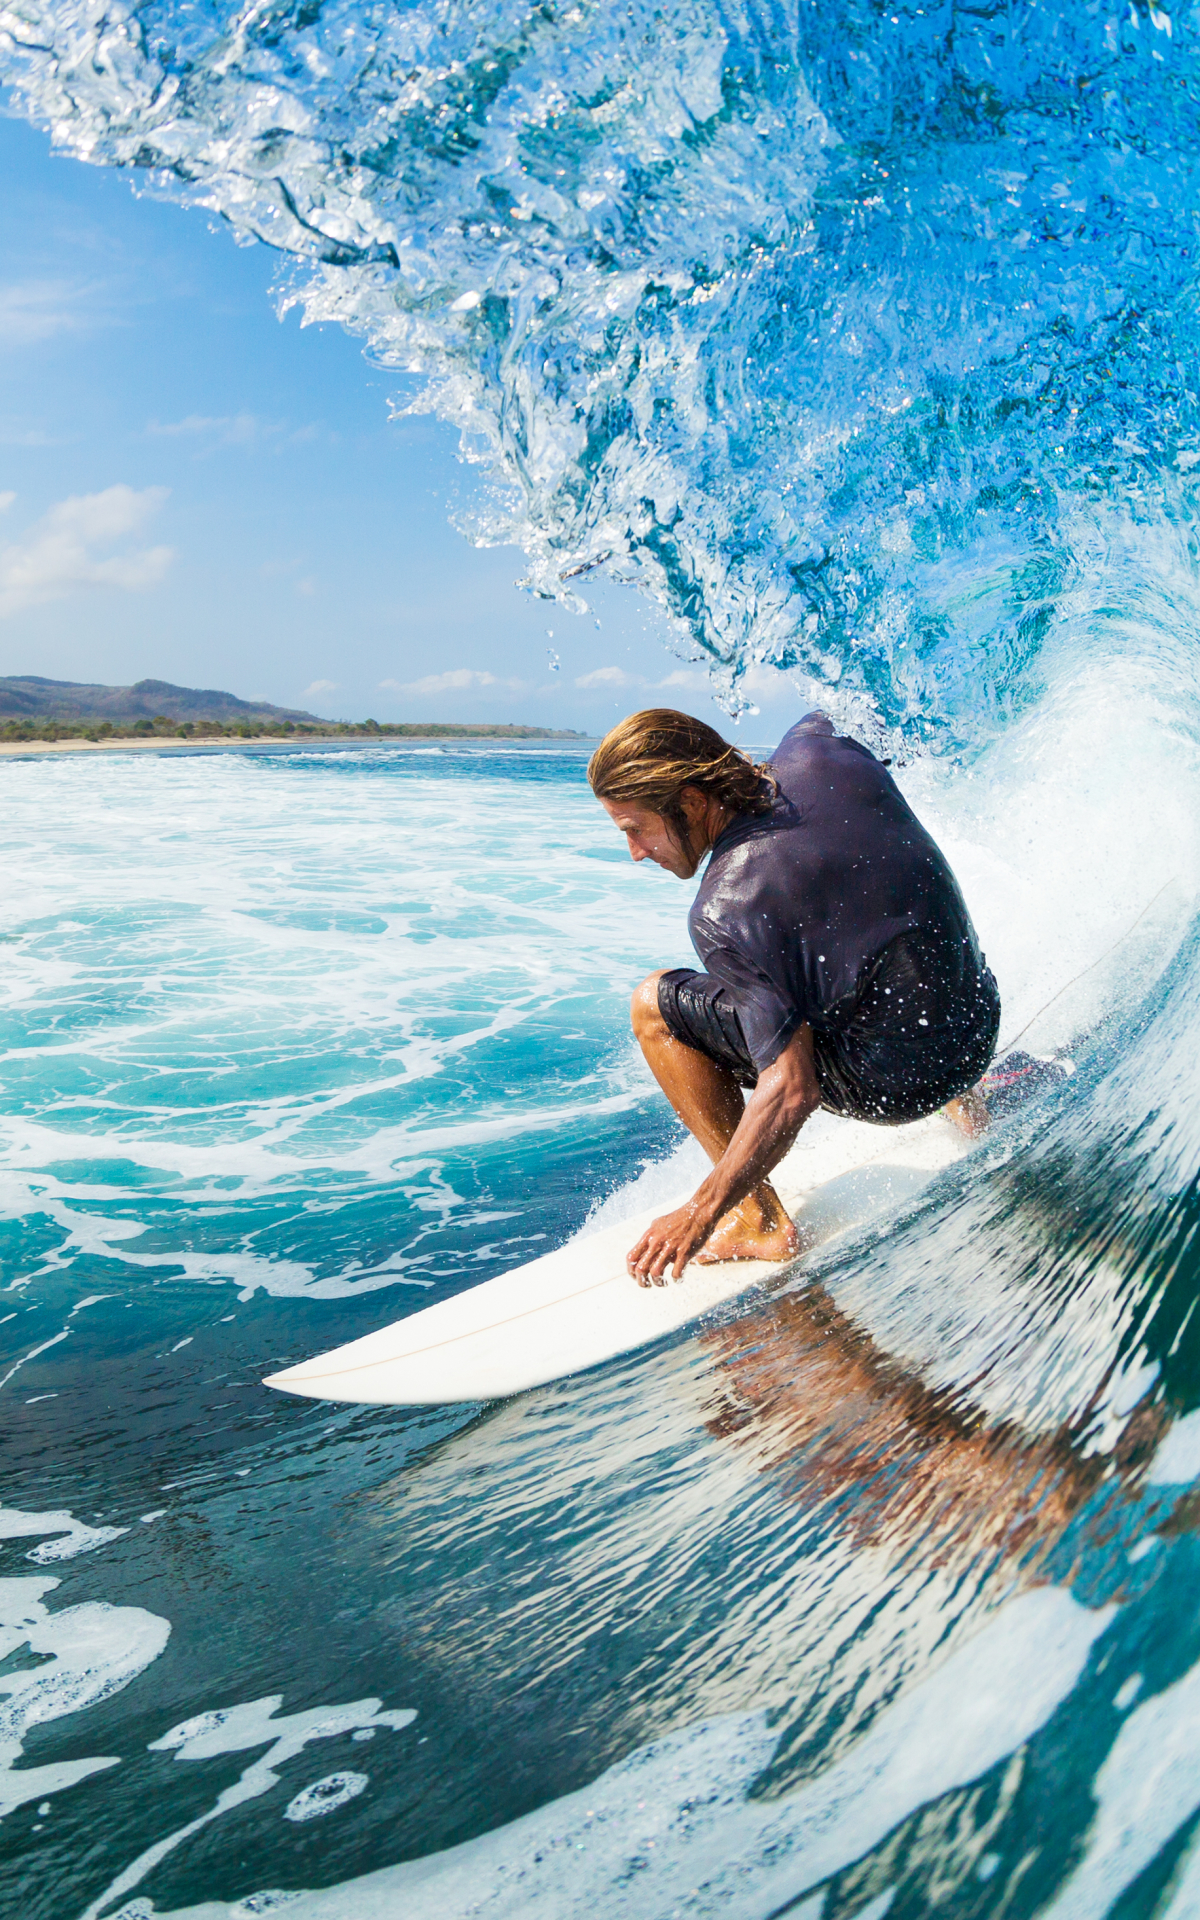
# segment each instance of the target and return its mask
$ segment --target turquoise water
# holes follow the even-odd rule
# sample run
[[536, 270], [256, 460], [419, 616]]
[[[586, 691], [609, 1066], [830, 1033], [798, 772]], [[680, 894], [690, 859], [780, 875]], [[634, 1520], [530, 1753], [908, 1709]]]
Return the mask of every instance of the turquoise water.
[[686, 889], [624, 862], [571, 748], [81, 757], [4, 764], [3, 1427], [0, 1905], [15, 1917], [543, 1915], [1189, 1919], [1200, 1911], [1197, 1559], [1200, 1367], [1196, 1240], [1197, 676], [1194, 19], [1158, 8], [849, 9], [364, 7], [108, 7], [16, 0], [3, 16], [10, 100], [70, 152], [212, 209], [279, 248], [286, 296], [365, 335], [409, 401], [455, 419], [492, 483], [475, 534], [521, 541], [534, 589], [582, 605], [593, 565], [662, 601], [686, 656], [708, 660], [732, 712], [754, 662], [775, 662], [860, 736], [894, 749], [903, 787], [953, 859], [1005, 997], [1003, 1039], [1070, 1056], [1071, 1079], [886, 1218], [811, 1257], [787, 1289], [598, 1370], [493, 1408], [353, 1410], [270, 1395], [260, 1378], [687, 1186], [694, 1169], [629, 1043], [627, 991], [651, 967], [686, 960]]
[[[1068, 1091], [937, 1181], [907, 1213], [809, 1260], [800, 1290], [495, 1409], [342, 1409], [266, 1393], [260, 1376], [563, 1243], [602, 1205], [610, 1217], [686, 1185], [696, 1170], [631, 1049], [626, 994], [650, 966], [686, 958], [686, 887], [629, 864], [584, 785], [582, 750], [417, 749], [26, 760], [5, 767], [8, 893], [4, 1076], [6, 1633], [6, 1904], [14, 1914], [254, 1913], [305, 1887], [335, 1890], [296, 1914], [773, 1913], [817, 1887], [835, 1917], [891, 1893], [900, 1911], [1040, 1912], [1057, 1889], [1068, 1913], [1106, 1912], [1115, 1877], [1163, 1884], [1185, 1851], [1196, 1788], [1190, 1481], [1200, 1469], [1189, 1061], [1179, 1051], [1190, 957], [1188, 757], [1140, 796], [1069, 795], [1076, 744], [1060, 723], [1050, 771], [1038, 755], [1040, 715], [997, 748], [975, 782], [927, 760], [901, 776], [953, 855], [1007, 989], [1007, 1020], [1051, 1047], [1086, 1029]], [[1130, 730], [1130, 706], [1097, 688], [1086, 734]], [[1093, 906], [1061, 913], [1066, 858]], [[1115, 950], [1042, 1013], [1049, 996], [1115, 941]], [[1159, 727], [1143, 743], [1165, 772]]]

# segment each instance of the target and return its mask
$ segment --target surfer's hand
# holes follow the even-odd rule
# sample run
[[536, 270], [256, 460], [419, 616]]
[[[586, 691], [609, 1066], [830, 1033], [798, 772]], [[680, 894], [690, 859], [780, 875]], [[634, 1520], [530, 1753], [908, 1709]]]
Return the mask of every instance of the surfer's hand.
[[627, 1270], [642, 1286], [665, 1285], [668, 1268], [675, 1280], [681, 1279], [687, 1260], [705, 1243], [715, 1223], [694, 1201], [655, 1220], [627, 1256]]

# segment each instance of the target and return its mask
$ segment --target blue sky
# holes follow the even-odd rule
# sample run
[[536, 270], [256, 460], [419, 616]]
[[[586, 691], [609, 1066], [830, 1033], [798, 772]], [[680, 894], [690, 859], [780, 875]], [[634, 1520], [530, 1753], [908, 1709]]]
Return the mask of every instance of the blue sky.
[[[475, 550], [449, 524], [448, 513], [472, 482], [446, 429], [427, 419], [389, 416], [398, 377], [368, 365], [357, 342], [338, 330], [278, 320], [271, 294], [277, 259], [265, 246], [242, 247], [204, 215], [133, 193], [128, 177], [51, 154], [48, 137], [14, 119], [0, 122], [0, 673], [119, 683], [151, 676], [348, 718], [519, 721], [600, 731], [640, 704], [682, 705], [722, 725], [703, 674], [669, 654], [665, 622], [632, 591], [600, 586], [587, 617], [534, 601], [514, 587], [523, 563], [516, 549]], [[742, 725], [762, 739], [782, 732], [801, 707], [782, 677], [760, 675], [755, 690], [762, 718]]]

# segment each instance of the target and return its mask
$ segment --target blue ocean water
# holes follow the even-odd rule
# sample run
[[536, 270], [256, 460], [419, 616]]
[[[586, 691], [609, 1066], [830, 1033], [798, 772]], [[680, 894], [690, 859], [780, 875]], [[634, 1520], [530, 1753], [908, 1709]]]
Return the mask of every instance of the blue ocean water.
[[658, 597], [753, 739], [741, 679], [764, 660], [897, 761], [898, 778], [953, 860], [1005, 996], [1004, 1040], [1071, 1054], [1072, 1078], [887, 1218], [809, 1258], [797, 1286], [627, 1358], [497, 1407], [420, 1411], [293, 1404], [260, 1378], [685, 1186], [694, 1168], [628, 1040], [627, 991], [651, 967], [686, 960], [685, 888], [626, 864], [571, 747], [146, 755], [7, 762], [3, 783], [3, 1576], [0, 1580], [0, 1907], [23, 1920], [387, 1916], [1038, 1916], [1186, 1920], [1200, 1912], [1200, 1753], [1197, 973], [1196, 106], [1199, 17], [1150, 5], [808, 7], [106, 4], [5, 0], [0, 21], [7, 98], [70, 153], [212, 210], [280, 251], [282, 297], [361, 333], [408, 403], [453, 419], [490, 482], [472, 536], [521, 542], [533, 590], [582, 606], [593, 569]]

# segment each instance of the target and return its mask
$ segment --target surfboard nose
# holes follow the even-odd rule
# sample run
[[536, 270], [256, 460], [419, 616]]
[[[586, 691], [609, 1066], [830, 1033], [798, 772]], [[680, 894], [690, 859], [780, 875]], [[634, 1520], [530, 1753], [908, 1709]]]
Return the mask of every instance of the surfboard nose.
[[338, 1396], [329, 1392], [327, 1385], [306, 1376], [305, 1365], [298, 1365], [263, 1378], [262, 1384], [267, 1387], [312, 1398], [333, 1398]]

